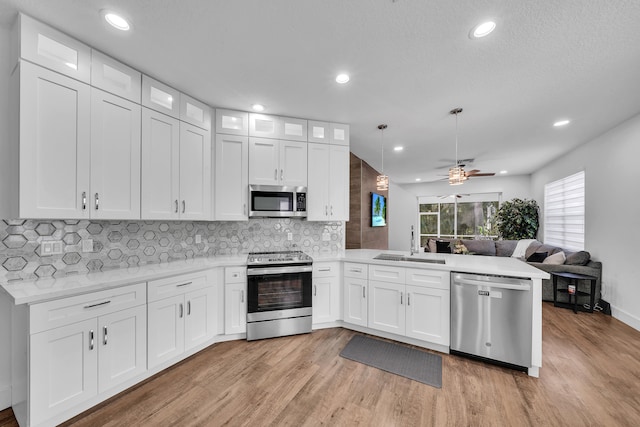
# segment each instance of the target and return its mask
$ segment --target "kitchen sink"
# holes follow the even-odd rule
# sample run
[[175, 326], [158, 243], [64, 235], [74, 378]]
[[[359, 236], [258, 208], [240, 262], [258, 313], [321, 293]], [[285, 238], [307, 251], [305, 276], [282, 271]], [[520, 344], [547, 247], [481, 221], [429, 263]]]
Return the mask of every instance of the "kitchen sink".
[[373, 258], [377, 260], [394, 261], [403, 261], [416, 262], [438, 264], [445, 264], [445, 261], [441, 259], [433, 259], [413, 257], [402, 255], [381, 253], [377, 256]]

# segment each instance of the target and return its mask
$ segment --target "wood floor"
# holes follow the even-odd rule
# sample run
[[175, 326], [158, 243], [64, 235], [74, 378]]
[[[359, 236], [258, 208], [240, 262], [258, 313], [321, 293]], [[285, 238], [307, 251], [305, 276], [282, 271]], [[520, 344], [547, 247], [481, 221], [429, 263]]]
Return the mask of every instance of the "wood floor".
[[[306, 335], [251, 342], [237, 341], [216, 344], [143, 384], [113, 398], [108, 402], [70, 421], [69, 426], [303, 426], [330, 425], [361, 426], [640, 426], [640, 332], [609, 316], [574, 312], [543, 303], [543, 365], [538, 380], [522, 373], [451, 355], [443, 355], [443, 388], [438, 389], [339, 357], [339, 353], [355, 332], [340, 328], [320, 330]], [[0, 426], [17, 426], [10, 410], [0, 412]]]

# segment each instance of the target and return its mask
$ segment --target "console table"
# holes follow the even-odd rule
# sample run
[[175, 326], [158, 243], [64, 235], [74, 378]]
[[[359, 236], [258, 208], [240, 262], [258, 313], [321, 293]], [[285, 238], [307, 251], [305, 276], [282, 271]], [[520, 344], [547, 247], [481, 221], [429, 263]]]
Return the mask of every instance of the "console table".
[[[592, 313], [594, 305], [595, 289], [597, 278], [593, 276], [566, 272], [551, 272], [553, 283], [553, 289], [554, 307], [572, 308], [575, 314], [578, 310]], [[579, 296], [590, 296], [589, 310], [582, 306], [578, 307], [577, 301]], [[590, 283], [590, 292], [580, 291], [579, 289], [579, 281], [586, 281]], [[558, 289], [558, 278], [560, 277], [567, 280], [567, 287]], [[569, 300], [567, 303], [558, 301], [558, 295], [563, 293], [568, 294]], [[574, 291], [573, 293], [569, 291], [570, 286], [574, 286]], [[573, 297], [573, 304], [571, 302]]]

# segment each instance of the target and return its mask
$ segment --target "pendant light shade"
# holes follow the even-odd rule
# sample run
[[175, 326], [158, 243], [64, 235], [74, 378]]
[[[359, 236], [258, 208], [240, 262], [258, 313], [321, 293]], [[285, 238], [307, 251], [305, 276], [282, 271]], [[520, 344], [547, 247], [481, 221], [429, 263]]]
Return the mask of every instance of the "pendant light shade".
[[377, 176], [376, 181], [376, 189], [379, 191], [384, 191], [388, 190], [389, 186], [389, 177], [384, 174], [384, 131], [388, 126], [385, 124], [381, 124], [377, 126], [381, 133], [381, 173]]

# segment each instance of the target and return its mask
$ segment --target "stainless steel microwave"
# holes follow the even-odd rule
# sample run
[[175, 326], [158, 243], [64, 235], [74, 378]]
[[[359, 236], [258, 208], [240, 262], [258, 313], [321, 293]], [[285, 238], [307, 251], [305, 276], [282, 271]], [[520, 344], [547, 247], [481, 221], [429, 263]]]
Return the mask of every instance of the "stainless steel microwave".
[[249, 217], [307, 217], [306, 199], [307, 191], [306, 187], [283, 186], [263, 185], [249, 185], [250, 201]]

